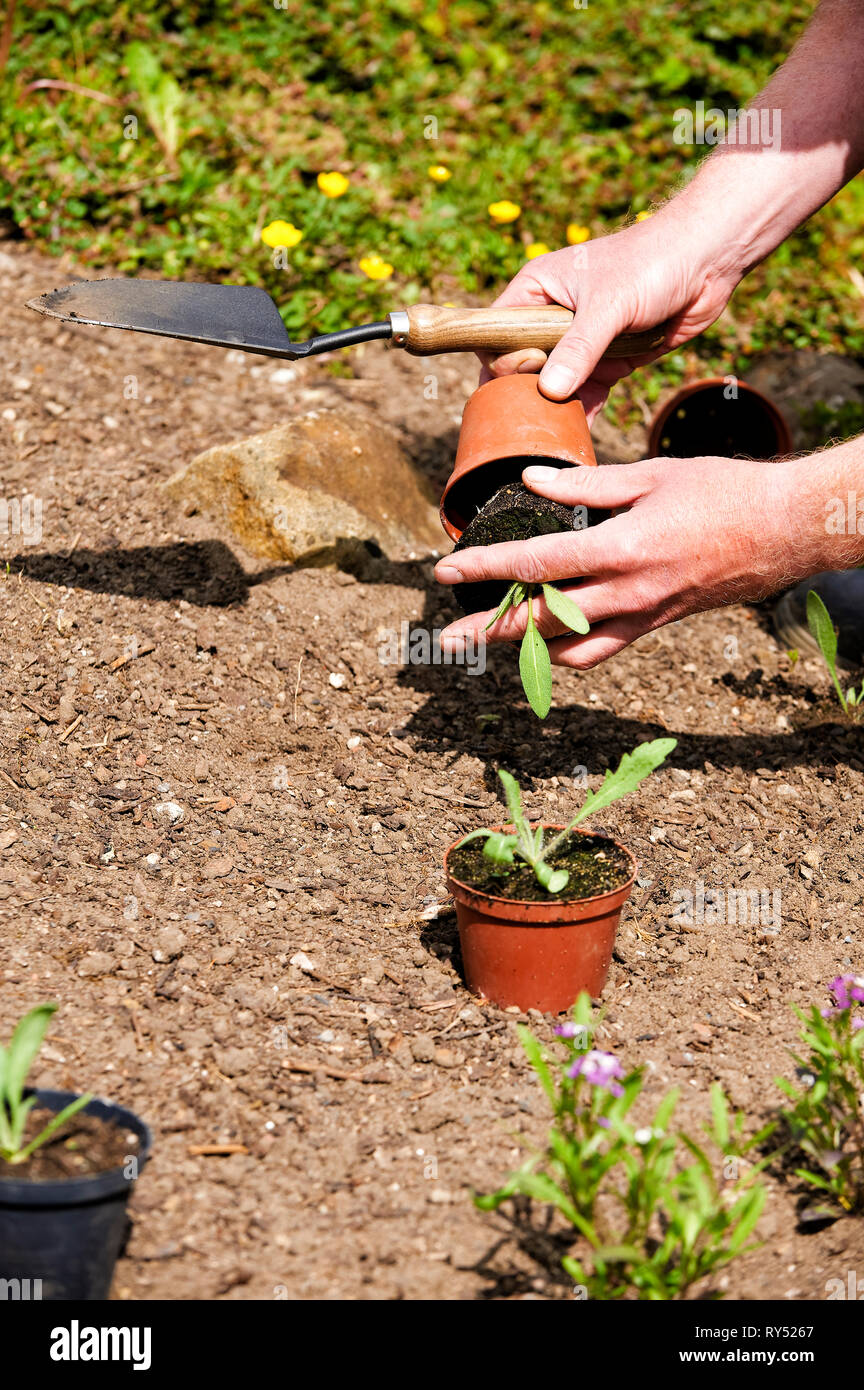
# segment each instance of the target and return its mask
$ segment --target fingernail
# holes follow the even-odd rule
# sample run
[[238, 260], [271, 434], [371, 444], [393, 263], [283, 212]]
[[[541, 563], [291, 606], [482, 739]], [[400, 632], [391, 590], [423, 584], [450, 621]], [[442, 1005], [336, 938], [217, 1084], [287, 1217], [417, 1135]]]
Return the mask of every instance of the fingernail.
[[438, 581], [444, 583], [457, 583], [462, 582], [463, 576], [460, 570], [451, 564], [439, 564], [436, 568], [435, 573]]
[[564, 398], [570, 395], [575, 391], [577, 384], [576, 374], [570, 369], [559, 365], [552, 365], [544, 370], [540, 376], [540, 386], [544, 393], [557, 397]]
[[529, 483], [544, 484], [556, 482], [560, 470], [556, 468], [545, 466], [530, 466], [523, 471], [523, 479]]

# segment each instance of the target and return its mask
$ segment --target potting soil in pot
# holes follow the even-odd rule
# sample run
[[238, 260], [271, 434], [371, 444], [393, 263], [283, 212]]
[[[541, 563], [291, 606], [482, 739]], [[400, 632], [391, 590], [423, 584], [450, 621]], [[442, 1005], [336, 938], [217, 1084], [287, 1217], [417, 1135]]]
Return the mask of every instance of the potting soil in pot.
[[[584, 513], [529, 491], [521, 481], [513, 481], [499, 488], [468, 523], [454, 549], [454, 553], [469, 547], [486, 546], [506, 541], [525, 540], [541, 535], [574, 530], [574, 520], [581, 523]], [[486, 580], [455, 586], [455, 598], [465, 612], [479, 612], [497, 607], [509, 586], [508, 580]], [[589, 508], [586, 524], [591, 525], [604, 519], [609, 513]], [[525, 467], [532, 461], [525, 459]]]
[[[0, 1159], [0, 1177], [42, 1182], [90, 1176], [123, 1168], [129, 1157], [138, 1153], [141, 1144], [137, 1135], [122, 1127], [105, 1121], [97, 1116], [79, 1112], [64, 1123], [46, 1143], [37, 1149], [24, 1164], [8, 1164]], [[28, 1117], [24, 1138], [26, 1143], [36, 1137], [54, 1117], [54, 1111], [36, 1107]]]
[[[606, 893], [627, 883], [633, 871], [632, 861], [613, 840], [601, 835], [583, 835], [578, 830], [571, 833], [558, 849], [546, 860], [554, 869], [566, 869], [570, 876], [567, 886], [558, 894], [549, 894], [538, 881], [531, 867], [517, 858], [512, 865], [497, 865], [483, 853], [483, 840], [474, 840], [451, 851], [448, 857], [448, 871], [453, 879], [479, 892], [500, 898], [522, 901], [574, 901]], [[546, 838], [550, 842], [558, 832], [549, 830]]]

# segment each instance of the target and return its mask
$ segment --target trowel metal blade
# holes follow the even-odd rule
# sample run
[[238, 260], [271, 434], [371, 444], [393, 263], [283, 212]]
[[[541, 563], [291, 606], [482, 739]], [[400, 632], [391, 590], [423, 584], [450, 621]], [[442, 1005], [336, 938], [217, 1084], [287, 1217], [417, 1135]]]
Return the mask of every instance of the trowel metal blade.
[[287, 359], [307, 356], [310, 344], [292, 344], [273, 298], [258, 287], [118, 278], [76, 282], [28, 301], [28, 307], [48, 316], [69, 322], [132, 330]]

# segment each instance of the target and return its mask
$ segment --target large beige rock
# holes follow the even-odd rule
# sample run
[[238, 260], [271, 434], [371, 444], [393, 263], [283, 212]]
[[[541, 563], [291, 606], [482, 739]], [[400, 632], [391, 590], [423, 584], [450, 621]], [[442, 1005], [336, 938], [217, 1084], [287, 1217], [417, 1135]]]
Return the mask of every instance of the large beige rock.
[[265, 558], [301, 564], [337, 563], [350, 558], [365, 541], [374, 541], [390, 559], [416, 558], [442, 548], [443, 537], [434, 500], [426, 481], [416, 472], [393, 433], [372, 414], [353, 405], [316, 409], [273, 429], [202, 453], [166, 483], [167, 492], [229, 530], [248, 551]]

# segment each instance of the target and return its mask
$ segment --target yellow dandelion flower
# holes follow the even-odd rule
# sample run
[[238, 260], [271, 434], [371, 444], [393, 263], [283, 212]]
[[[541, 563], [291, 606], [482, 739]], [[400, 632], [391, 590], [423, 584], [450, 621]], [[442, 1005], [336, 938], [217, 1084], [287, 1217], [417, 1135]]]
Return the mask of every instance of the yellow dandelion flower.
[[394, 267], [385, 261], [377, 253], [363, 258], [359, 262], [359, 267], [363, 274], [374, 281], [382, 281], [387, 279], [394, 273]]
[[567, 225], [566, 234], [568, 244], [573, 245], [577, 245], [583, 243], [589, 239], [591, 235], [589, 228], [576, 223], [572, 223]]
[[429, 167], [427, 171], [429, 178], [438, 183], [444, 183], [452, 177], [452, 171], [443, 164], [437, 164]]
[[542, 242], [532, 242], [526, 248], [526, 258], [530, 260], [548, 254], [550, 250], [548, 245]]
[[284, 220], [277, 220], [268, 224], [261, 232], [261, 239], [264, 244], [272, 248], [284, 247], [289, 248], [296, 246], [303, 240], [303, 232], [292, 224]]
[[652, 216], [652, 212], [649, 210], [643, 210], [637, 214], [635, 219], [638, 223], [648, 219]]
[[510, 200], [502, 200], [488, 205], [488, 214], [496, 223], [505, 224], [515, 221], [521, 214], [521, 207]]
[[317, 174], [317, 186], [322, 193], [329, 198], [338, 198], [345, 194], [351, 185], [348, 178], [339, 171], [328, 171]]

